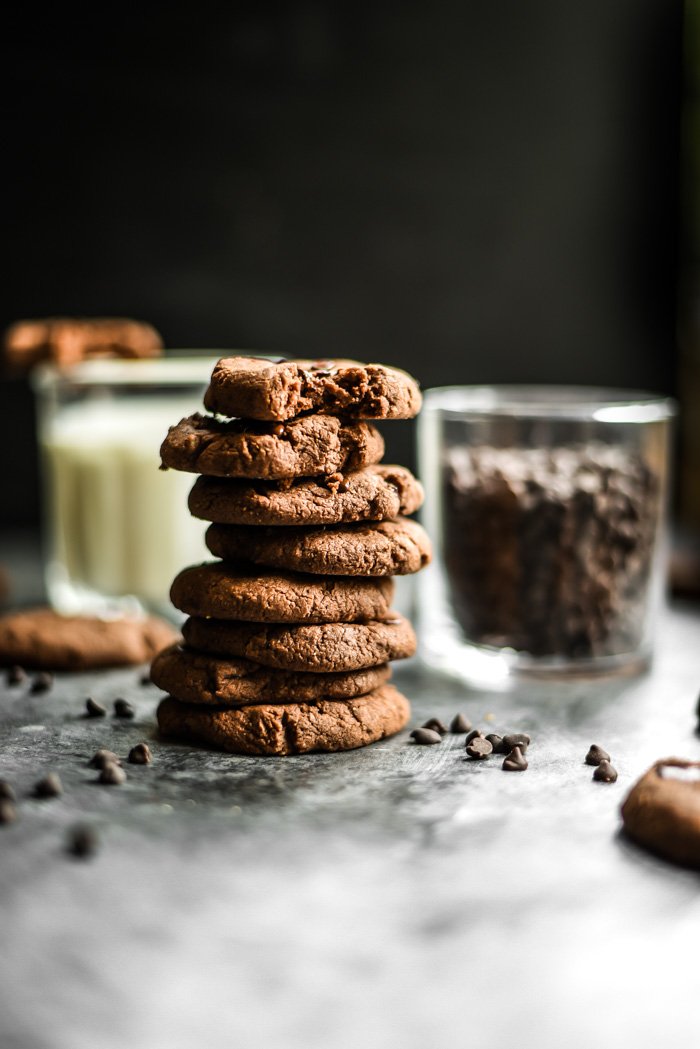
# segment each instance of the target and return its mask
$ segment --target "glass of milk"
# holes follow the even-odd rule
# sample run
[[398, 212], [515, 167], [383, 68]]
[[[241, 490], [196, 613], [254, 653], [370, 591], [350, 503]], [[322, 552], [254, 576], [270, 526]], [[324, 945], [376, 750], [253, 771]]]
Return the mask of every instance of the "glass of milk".
[[43, 511], [47, 590], [50, 602], [59, 612], [113, 615], [151, 610], [173, 615], [168, 596], [171, 580], [182, 567], [208, 558], [204, 540], [205, 523], [190, 517], [186, 501], [194, 479], [189, 473], [160, 470], [159, 448], [170, 426], [199, 410], [214, 363], [228, 351], [179, 354], [155, 360], [89, 360], [65, 371], [49, 366], [36, 370], [35, 379], [39, 410], [38, 419], [44, 488]]

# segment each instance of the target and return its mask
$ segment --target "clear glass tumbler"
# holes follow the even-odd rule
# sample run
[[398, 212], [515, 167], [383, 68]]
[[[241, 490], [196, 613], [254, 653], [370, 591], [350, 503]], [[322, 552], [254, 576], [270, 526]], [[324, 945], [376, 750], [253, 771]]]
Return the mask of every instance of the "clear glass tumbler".
[[44, 485], [43, 516], [47, 592], [53, 607], [64, 613], [118, 614], [154, 610], [172, 614], [167, 595], [173, 577], [184, 565], [206, 559], [204, 524], [190, 516], [186, 500], [194, 479], [187, 473], [159, 470], [159, 447], [171, 425], [202, 408], [202, 397], [218, 353], [204, 350], [200, 356], [177, 356], [141, 361], [93, 360], [62, 371], [47, 365], [35, 373], [40, 447]]
[[520, 674], [616, 672], [642, 670], [651, 656], [655, 616], [663, 591], [670, 424], [676, 410], [671, 400], [643, 392], [579, 387], [494, 386], [441, 388], [427, 391], [419, 423], [420, 475], [427, 491], [422, 519], [435, 544], [435, 562], [418, 578], [421, 655], [426, 663], [475, 684], [502, 687]]

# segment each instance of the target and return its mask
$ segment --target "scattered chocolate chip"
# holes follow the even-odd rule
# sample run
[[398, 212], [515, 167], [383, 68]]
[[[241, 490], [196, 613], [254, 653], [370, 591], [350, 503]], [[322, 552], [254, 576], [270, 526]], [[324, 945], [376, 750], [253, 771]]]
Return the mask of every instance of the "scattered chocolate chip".
[[585, 757], [585, 763], [592, 766], [598, 766], [603, 761], [609, 762], [611, 756], [604, 750], [596, 744], [592, 744], [589, 749]]
[[465, 746], [468, 746], [474, 739], [479, 738], [483, 738], [483, 732], [480, 730], [475, 728], [470, 731], [466, 737], [465, 742]]
[[139, 683], [142, 687], [151, 684], [150, 672], [146, 672], [139, 678]]
[[35, 675], [30, 687], [30, 694], [39, 694], [50, 690], [53, 685], [53, 675], [45, 671], [41, 671]]
[[118, 698], [114, 703], [114, 712], [116, 717], [127, 719], [133, 719], [135, 715], [135, 711], [133, 707], [129, 702], [122, 698]]
[[67, 836], [66, 851], [71, 855], [77, 858], [89, 858], [97, 852], [99, 845], [99, 840], [97, 834], [90, 826], [79, 825], [70, 829]]
[[482, 736], [477, 736], [470, 741], [466, 747], [466, 752], [469, 757], [473, 759], [484, 759], [489, 757], [494, 752], [491, 743]]
[[152, 756], [150, 748], [145, 742], [141, 742], [133, 747], [130, 751], [128, 757], [128, 761], [133, 764], [137, 764], [141, 765], [150, 764], [152, 760]]
[[457, 734], [468, 733], [472, 728], [472, 723], [462, 713], [458, 713], [452, 720], [450, 724], [450, 733]]
[[19, 665], [15, 665], [8, 668], [6, 675], [7, 684], [11, 686], [23, 684], [27, 677], [26, 671]]
[[527, 749], [531, 742], [531, 737], [526, 733], [516, 733], [512, 734], [508, 734], [503, 737], [502, 744], [504, 748], [504, 752], [509, 754], [513, 749], [518, 748], [523, 752]]
[[495, 733], [488, 733], [485, 738], [491, 743], [494, 754], [509, 754], [509, 749], [504, 744], [503, 737]]
[[114, 753], [106, 749], [99, 749], [93, 756], [88, 763], [89, 767], [101, 769], [107, 764], [112, 763], [117, 765], [121, 764], [121, 759]]
[[17, 817], [16, 807], [13, 801], [8, 798], [2, 798], [0, 801], [0, 824], [8, 824], [14, 822]]
[[420, 728], [413, 730], [410, 734], [411, 738], [414, 739], [415, 743], [421, 745], [430, 745], [442, 742], [442, 737], [439, 732], [432, 729], [424, 728]]
[[4, 780], [0, 780], [0, 799], [4, 800], [15, 801], [16, 799], [16, 795], [14, 790], [10, 783]]
[[107, 709], [102, 705], [93, 699], [88, 697], [86, 700], [86, 716], [89, 718], [96, 718], [105, 717], [107, 713]]
[[116, 764], [108, 761], [103, 767], [98, 778], [98, 782], [108, 785], [121, 785], [126, 781], [127, 777], [123, 768]]
[[502, 765], [503, 771], [525, 771], [528, 767], [528, 762], [519, 746], [515, 746], [505, 758]]
[[593, 780], [598, 782], [613, 783], [617, 780], [618, 776], [617, 772], [607, 759], [602, 758], [593, 772]]
[[54, 772], [50, 772], [40, 780], [36, 784], [34, 788], [34, 797], [41, 798], [47, 799], [59, 796], [63, 793], [62, 783], [58, 774]]
[[432, 717], [425, 722], [421, 727], [425, 729], [431, 729], [437, 732], [441, 735], [445, 735], [448, 730], [442, 721], [438, 718]]

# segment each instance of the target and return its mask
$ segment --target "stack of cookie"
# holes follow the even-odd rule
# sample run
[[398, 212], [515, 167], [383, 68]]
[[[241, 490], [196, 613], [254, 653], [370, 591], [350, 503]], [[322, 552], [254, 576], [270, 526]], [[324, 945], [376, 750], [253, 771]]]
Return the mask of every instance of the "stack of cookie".
[[389, 660], [413, 655], [416, 640], [409, 622], [391, 609], [394, 576], [417, 571], [430, 561], [430, 542], [420, 526], [407, 518], [422, 502], [421, 486], [406, 468], [381, 465], [384, 441], [370, 419], [413, 418], [422, 400], [416, 382], [402, 370], [347, 361], [282, 361], [229, 357], [216, 364], [204, 402], [211, 415], [196, 414], [171, 428], [161, 448], [162, 466], [200, 474], [189, 496], [190, 513], [211, 523], [206, 536], [207, 547], [218, 560], [182, 570], [170, 589], [173, 604], [189, 616], [183, 626], [184, 644], [167, 647], [152, 664], [152, 681], [170, 694], [157, 709], [161, 733], [238, 753], [273, 754], [344, 750], [368, 744], [402, 729], [411, 714], [407, 700], [389, 682]]

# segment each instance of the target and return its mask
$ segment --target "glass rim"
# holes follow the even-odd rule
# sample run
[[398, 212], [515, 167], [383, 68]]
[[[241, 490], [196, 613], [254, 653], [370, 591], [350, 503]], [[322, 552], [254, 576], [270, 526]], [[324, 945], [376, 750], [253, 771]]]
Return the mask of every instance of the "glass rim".
[[213, 368], [222, 357], [251, 356], [263, 358], [273, 357], [258, 351], [240, 349], [236, 350], [214, 349], [177, 349], [166, 351], [163, 356], [148, 358], [98, 358], [81, 361], [64, 369], [52, 363], [41, 364], [32, 371], [31, 381], [34, 388], [40, 391], [52, 388], [62, 383], [74, 386], [110, 385], [117, 386], [181, 385], [186, 384], [198, 385], [208, 382]]
[[669, 420], [677, 415], [677, 405], [673, 398], [648, 391], [624, 388], [549, 384], [498, 384], [435, 387], [424, 390], [424, 409], [440, 410], [450, 415], [475, 417], [548, 418], [560, 420], [587, 420], [604, 423], [648, 423]]

